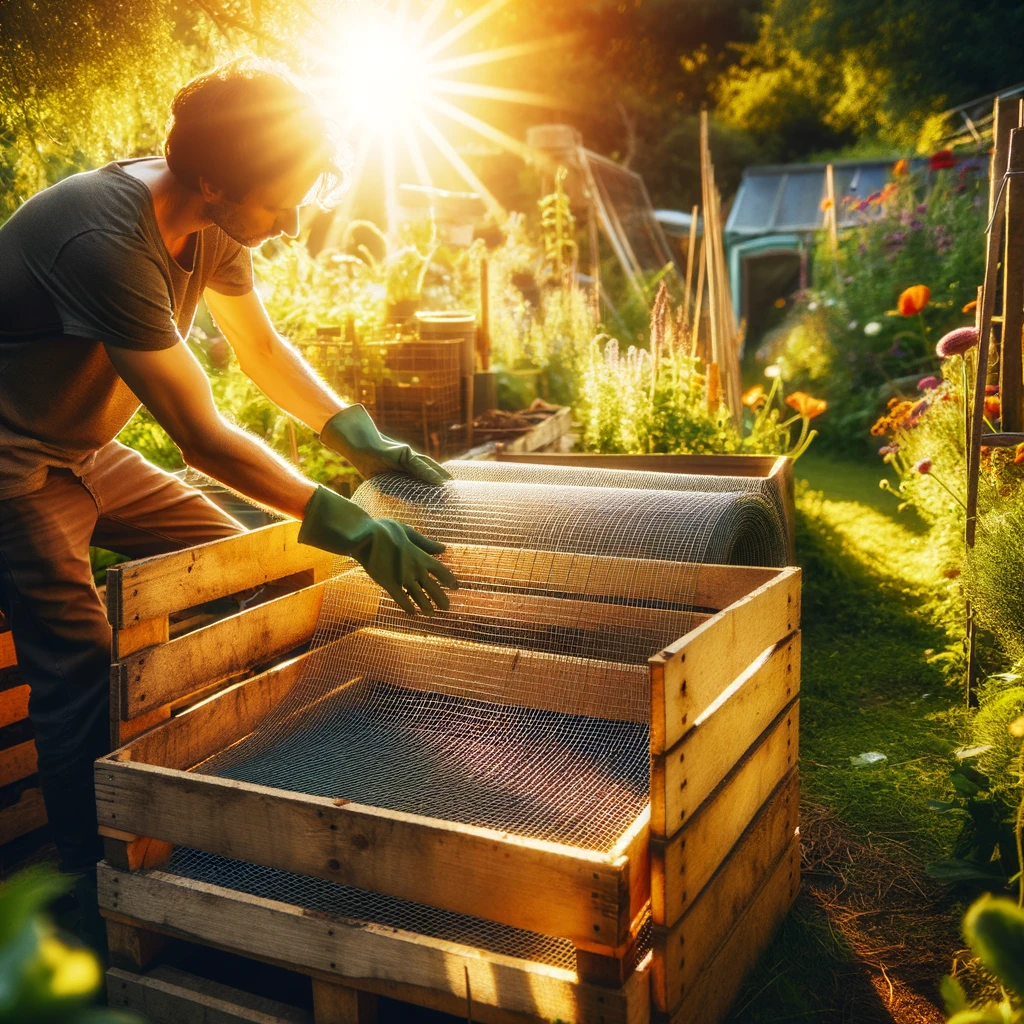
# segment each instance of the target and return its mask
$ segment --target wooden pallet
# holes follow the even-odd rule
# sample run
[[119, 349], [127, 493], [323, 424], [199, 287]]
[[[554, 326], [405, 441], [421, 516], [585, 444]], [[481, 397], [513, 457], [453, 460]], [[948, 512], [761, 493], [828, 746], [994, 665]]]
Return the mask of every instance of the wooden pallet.
[[[191, 769], [252, 731], [298, 679], [307, 655], [295, 651], [315, 629], [330, 559], [296, 543], [297, 523], [287, 523], [110, 569], [107, 603], [115, 636], [111, 710], [120, 748], [96, 763], [98, 813], [109, 860], [100, 873], [101, 902], [115, 937], [127, 927], [143, 946], [149, 933], [169, 933], [324, 976], [353, 991], [397, 993], [406, 1001], [464, 1012], [467, 977], [479, 1020], [643, 1021], [651, 1004], [674, 1020], [710, 985], [726, 1006], [736, 949], [759, 951], [793, 898], [799, 670], [799, 570], [706, 566], [699, 575], [696, 627], [650, 658], [652, 802], [607, 853], [529, 839], [500, 831], [213, 777]], [[576, 949], [575, 971], [519, 960], [375, 924], [314, 915], [300, 908], [185, 878], [161, 868], [174, 844], [324, 879], [566, 940]], [[665, 563], [539, 552], [552, 593], [523, 596], [513, 615], [531, 623], [578, 622], [582, 597], [599, 593], [646, 598], [655, 607], [589, 606], [624, 629], [663, 624], [681, 597], [667, 590]], [[558, 661], [537, 651], [464, 642], [466, 658], [506, 659], [523, 705], [614, 719], [636, 715], [616, 700], [611, 686], [571, 707], [556, 704]], [[300, 571], [309, 572], [310, 586], [170, 640], [167, 616], [215, 597]], [[444, 649], [428, 637], [400, 633], [404, 687], [443, 688]], [[486, 579], [503, 556], [502, 549], [451, 544], [444, 558], [459, 576]], [[381, 593], [366, 579], [352, 584], [350, 636], [370, 627]], [[487, 617], [487, 595], [467, 588], [452, 596], [455, 609]], [[701, 954], [679, 957], [678, 947], [712, 920], [715, 945], [701, 939]], [[650, 916], [655, 926], [654, 950], [637, 968], [637, 939]], [[644, 669], [596, 660], [587, 669], [607, 677]]]
[[37, 759], [31, 724], [28, 718], [29, 685], [20, 678], [12, 636], [0, 615], [0, 847], [47, 824], [46, 812], [37, 778]]

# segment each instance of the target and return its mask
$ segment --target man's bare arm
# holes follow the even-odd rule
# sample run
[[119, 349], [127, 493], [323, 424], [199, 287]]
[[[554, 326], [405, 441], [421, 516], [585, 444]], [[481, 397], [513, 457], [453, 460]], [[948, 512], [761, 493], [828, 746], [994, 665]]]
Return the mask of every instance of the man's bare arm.
[[207, 288], [205, 298], [211, 313], [238, 357], [241, 369], [271, 401], [319, 433], [328, 419], [347, 406], [291, 345], [276, 332], [256, 290], [240, 296], [226, 296]]
[[187, 464], [261, 504], [301, 520], [305, 509], [317, 486], [301, 475], [288, 463], [257, 439], [223, 419], [216, 408], [206, 374], [183, 340], [170, 348], [156, 351], [137, 351], [106, 345], [107, 354], [119, 374], [181, 450]]

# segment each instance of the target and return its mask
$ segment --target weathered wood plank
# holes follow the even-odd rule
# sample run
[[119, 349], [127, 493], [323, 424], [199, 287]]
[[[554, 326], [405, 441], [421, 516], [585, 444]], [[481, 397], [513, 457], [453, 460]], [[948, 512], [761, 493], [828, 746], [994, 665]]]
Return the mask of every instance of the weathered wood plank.
[[35, 774], [37, 770], [37, 755], [34, 740], [28, 740], [0, 751], [0, 787], [5, 786], [29, 777]]
[[314, 1024], [313, 1015], [308, 1011], [279, 1001], [258, 996], [192, 974], [170, 966], [162, 965], [144, 974], [112, 967], [106, 974], [108, 1005], [142, 1015], [151, 1024]]
[[613, 455], [593, 453], [539, 453], [523, 454], [504, 452], [496, 454], [494, 461], [527, 464], [597, 468], [731, 476], [770, 477], [780, 472], [786, 461], [784, 457], [765, 455], [715, 455], [669, 454]]
[[9, 689], [0, 691], [0, 728], [22, 720], [28, 717], [28, 706], [30, 690], [28, 684], [20, 684]]
[[771, 580], [740, 599], [650, 659], [651, 675], [651, 754], [662, 754], [679, 740], [701, 714], [766, 650], [774, 646], [798, 628], [800, 617], [800, 569], [791, 568], [776, 571]]
[[334, 556], [307, 545], [299, 545], [297, 538], [300, 522], [287, 521], [178, 551], [136, 560], [109, 568], [107, 575], [108, 620], [117, 629], [148, 619], [163, 616], [306, 570], [322, 572], [334, 561]]
[[651, 838], [652, 916], [656, 925], [672, 926], [694, 901], [778, 784], [798, 760], [798, 701], [794, 701], [775, 721], [690, 820], [670, 839]]
[[346, 986], [313, 978], [313, 991], [314, 1013], [316, 1024], [376, 1024], [377, 1016], [377, 998], [374, 994], [350, 988]]
[[697, 981], [701, 972], [723, 943], [733, 927], [746, 911], [759, 888], [770, 875], [777, 861], [790, 846], [797, 828], [799, 813], [799, 775], [794, 767], [760, 811], [727, 858], [683, 917], [671, 928], [655, 927], [653, 946], [652, 995], [654, 1005], [661, 1010], [668, 1010], [680, 1003]]
[[218, 682], [225, 681], [309, 640], [315, 629], [324, 593], [324, 584], [318, 584], [250, 608], [158, 646], [141, 650], [117, 662], [120, 719], [130, 719]]
[[119, 920], [108, 919], [106, 923], [109, 958], [111, 964], [117, 967], [143, 969], [155, 960], [166, 944], [165, 936], [145, 927]]
[[0, 669], [12, 667], [17, 664], [17, 660], [15, 650], [12, 633], [8, 630], [0, 631]]
[[656, 1012], [651, 1019], [658, 1024], [717, 1024], [725, 1018], [733, 1004], [746, 976], [767, 947], [795, 899], [799, 889], [800, 872], [799, 839], [795, 836], [766, 881], [713, 960], [701, 973], [682, 1003], [669, 1015]]
[[593, 852], [472, 826], [164, 768], [116, 760], [116, 753], [96, 763], [97, 812], [100, 825], [271, 867], [285, 869], [577, 941], [611, 947], [621, 946], [630, 934], [631, 870], [626, 856]]
[[289, 905], [156, 871], [123, 874], [102, 863], [98, 871], [101, 908], [116, 914], [129, 914], [133, 920], [152, 923], [157, 930], [280, 963], [285, 955], [294, 968], [372, 991], [386, 986], [403, 986], [411, 993], [418, 988], [465, 1001], [468, 979], [474, 1010], [483, 1021], [488, 1007], [501, 1008], [511, 1020], [515, 1015], [580, 1024], [640, 1024], [649, 1014], [649, 979], [646, 970], [636, 972], [622, 991], [577, 983], [575, 974], [558, 968], [535, 964], [379, 925], [311, 914]]
[[41, 792], [38, 788], [29, 788], [22, 793], [18, 802], [0, 810], [0, 846], [45, 825], [47, 821], [46, 811]]
[[764, 653], [722, 694], [721, 698], [697, 719], [693, 726], [671, 750], [652, 758], [651, 795], [651, 833], [663, 837], [672, 835], [690, 817], [763, 731], [799, 691], [800, 671], [800, 636], [798, 632]]

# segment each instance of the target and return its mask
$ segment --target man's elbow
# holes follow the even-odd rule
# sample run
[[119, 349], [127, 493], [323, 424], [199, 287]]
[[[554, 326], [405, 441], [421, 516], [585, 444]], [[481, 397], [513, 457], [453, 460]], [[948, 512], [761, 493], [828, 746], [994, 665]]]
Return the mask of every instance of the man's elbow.
[[190, 430], [185, 435], [173, 438], [180, 449], [184, 463], [208, 475], [208, 468], [222, 462], [229, 446], [230, 429], [222, 420], [200, 430]]

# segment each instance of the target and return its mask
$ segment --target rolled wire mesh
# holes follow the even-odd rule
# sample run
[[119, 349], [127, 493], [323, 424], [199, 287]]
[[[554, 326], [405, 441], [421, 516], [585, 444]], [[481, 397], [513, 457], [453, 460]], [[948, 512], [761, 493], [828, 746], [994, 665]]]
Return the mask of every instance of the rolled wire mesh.
[[[585, 483], [565, 483], [564, 469], [543, 473], [544, 467], [502, 467], [501, 479], [464, 479], [463, 464], [449, 463], [457, 479], [436, 488], [399, 475], [375, 476], [354, 497], [371, 515], [395, 518], [448, 545], [443, 557], [462, 582], [447, 611], [411, 618], [349, 561], [327, 582], [319, 622], [299, 681], [250, 736], [195, 768], [200, 772], [606, 852], [612, 849], [649, 801], [649, 657], [686, 633], [716, 609], [698, 602], [700, 568], [707, 563], [783, 564], [785, 551], [777, 505], [753, 487], [723, 491], [712, 477], [707, 491], [652, 489], [652, 479], [666, 474], [573, 470]], [[181, 857], [178, 870], [240, 887], [274, 879], [295, 898], [300, 877], [193, 852]], [[396, 900], [309, 879], [305, 900], [345, 899], [373, 921], [381, 915], [412, 930], [422, 926], [422, 908]], [[484, 948], [527, 948], [504, 925]]]

